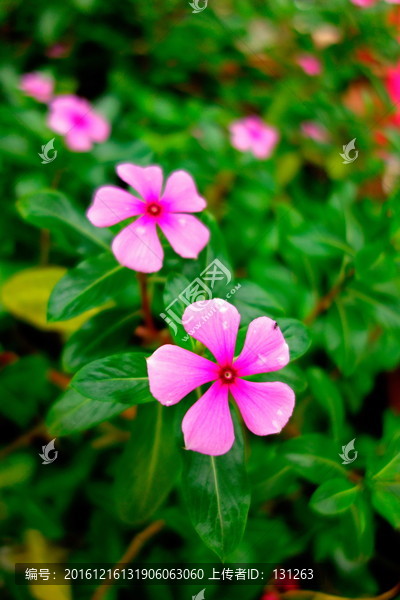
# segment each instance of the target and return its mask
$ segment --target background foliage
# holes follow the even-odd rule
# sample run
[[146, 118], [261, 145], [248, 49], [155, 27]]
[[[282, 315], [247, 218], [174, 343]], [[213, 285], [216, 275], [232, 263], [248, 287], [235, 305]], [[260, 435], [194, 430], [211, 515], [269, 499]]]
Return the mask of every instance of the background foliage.
[[[397, 7], [381, 1], [364, 11], [346, 1], [214, 1], [198, 15], [183, 1], [113, 3], [102, 0], [70, 0], [60, 3], [7, 1], [0, 6], [2, 41], [0, 46], [1, 122], [0, 319], [0, 410], [2, 415], [1, 512], [4, 522], [1, 544], [2, 598], [27, 599], [91, 598], [95, 588], [14, 587], [12, 569], [15, 561], [118, 562], [133, 536], [155, 520], [165, 524], [140, 553], [141, 562], [205, 562], [217, 560], [266, 562], [289, 566], [320, 564], [324, 577], [324, 592], [345, 596], [376, 595], [396, 585], [400, 519], [399, 338], [400, 321], [399, 278], [400, 219], [398, 186], [392, 172], [400, 149], [399, 129], [387, 120], [394, 109], [385, 88], [384, 70], [399, 59]], [[233, 299], [242, 314], [242, 327], [261, 314], [276, 318], [288, 337], [293, 362], [278, 377], [294, 387], [297, 401], [293, 417], [281, 435], [259, 438], [237, 429], [237, 442], [229, 454], [216, 459], [183, 451], [180, 422], [189, 401], [168, 410], [151, 399], [144, 360], [169, 335], [159, 313], [216, 256], [229, 266], [241, 288]], [[213, 232], [210, 244], [195, 261], [184, 261], [167, 248], [164, 269], [149, 279], [152, 309], [159, 333], [150, 337], [142, 317], [140, 293], [135, 273], [119, 266], [110, 252], [111, 232], [92, 227], [83, 214], [97, 186], [117, 182], [114, 167], [119, 161], [162, 165], [165, 173], [182, 167], [190, 172], [209, 205], [204, 220]], [[39, 69], [53, 75], [57, 93], [75, 93], [89, 99], [112, 123], [112, 137], [86, 154], [72, 153], [56, 135], [57, 160], [43, 166], [37, 152], [54, 135], [46, 126], [46, 107], [19, 91], [20, 74]], [[256, 112], [279, 130], [281, 140], [270, 160], [258, 161], [231, 148], [227, 127], [235, 118]], [[142, 586], [137, 598], [187, 598], [199, 589]], [[317, 54], [323, 66], [320, 76], [308, 77], [295, 62], [302, 52]], [[315, 120], [327, 130], [326, 140], [320, 143], [301, 134], [301, 123]], [[43, 467], [37, 455], [43, 445], [56, 436], [59, 459]], [[341, 465], [341, 447], [355, 437], [358, 459], [350, 465]], [[344, 166], [339, 152], [356, 137], [359, 159]], [[229, 589], [229, 598], [260, 598], [262, 588], [240, 587]], [[124, 598], [124, 588], [109, 589], [107, 599]], [[215, 584], [206, 597], [222, 598], [224, 593]]]

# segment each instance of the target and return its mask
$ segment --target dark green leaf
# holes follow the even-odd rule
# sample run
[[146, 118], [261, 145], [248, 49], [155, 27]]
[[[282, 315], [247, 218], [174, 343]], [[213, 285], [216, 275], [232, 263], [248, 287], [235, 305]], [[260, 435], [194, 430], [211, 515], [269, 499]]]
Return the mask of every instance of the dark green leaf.
[[130, 406], [155, 400], [150, 393], [148, 382], [148, 376], [146, 362], [146, 354], [137, 352], [118, 354], [93, 361], [77, 372], [71, 382], [71, 386], [84, 396], [103, 402], [120, 402]]
[[131, 336], [136, 326], [141, 321], [139, 317], [130, 311], [114, 308], [115, 309], [106, 310], [94, 316], [83, 324], [83, 326], [71, 336], [64, 347], [62, 359], [64, 369], [68, 372], [74, 372], [88, 363], [94, 360], [122, 350]]
[[310, 500], [311, 507], [317, 512], [324, 515], [334, 515], [342, 512], [348, 509], [355, 501], [360, 491], [358, 487], [345, 479], [339, 478], [335, 478], [325, 482], [315, 491]]
[[66, 238], [69, 247], [81, 252], [88, 250], [92, 252], [97, 249], [109, 250], [109, 245], [111, 238], [110, 232], [104, 229], [97, 228], [92, 225], [80, 209], [61, 193], [54, 191], [42, 191], [18, 200], [17, 207], [23, 218], [33, 225], [50, 230]]
[[247, 326], [253, 319], [262, 316], [267, 316], [271, 318], [275, 318], [280, 315], [283, 311], [277, 300], [262, 288], [256, 284], [245, 280], [240, 280], [240, 287], [236, 293], [228, 300], [233, 303], [237, 308], [241, 316], [241, 327]]
[[284, 456], [288, 463], [292, 465], [299, 475], [314, 483], [322, 483], [334, 477], [347, 477], [347, 471], [342, 464], [338, 455], [340, 448], [336, 446], [331, 439], [326, 436], [318, 434], [307, 434], [298, 438], [287, 441], [282, 446], [281, 455]]
[[48, 307], [48, 321], [66, 320], [93, 308], [100, 306], [117, 297], [130, 282], [134, 278], [134, 274], [118, 264], [112, 254], [106, 254], [86, 260], [67, 273], [55, 286], [50, 297]]
[[46, 425], [51, 435], [56, 436], [61, 436], [66, 435], [87, 429], [101, 422], [112, 418], [126, 409], [126, 404], [122, 404], [117, 402], [100, 402], [83, 396], [73, 389], [69, 389], [60, 398], [51, 408], [46, 417]]
[[317, 367], [313, 367], [307, 370], [307, 375], [312, 394], [318, 402], [322, 409], [328, 413], [330, 421], [333, 436], [335, 440], [339, 440], [343, 429], [344, 411], [343, 404], [343, 400], [336, 383], [321, 369]]
[[311, 341], [308, 328], [301, 322], [295, 319], [286, 319], [278, 318], [277, 321], [285, 340], [289, 346], [290, 352], [290, 360], [292, 361], [298, 358], [307, 352], [308, 348], [310, 347]]
[[171, 490], [179, 474], [180, 468], [179, 453], [172, 430], [173, 411], [164, 407], [157, 402], [152, 405], [140, 407], [138, 414], [132, 424], [131, 437], [119, 463], [115, 485], [115, 496], [118, 513], [123, 520], [136, 524], [147, 520], [163, 502]]
[[235, 426], [236, 440], [233, 447], [227, 454], [215, 457], [189, 451], [185, 453], [184, 472], [182, 482], [183, 494], [191, 520], [197, 532], [205, 544], [210, 548], [223, 560], [235, 549], [241, 539], [245, 528], [250, 501], [246, 471], [244, 461], [243, 440], [240, 428]]

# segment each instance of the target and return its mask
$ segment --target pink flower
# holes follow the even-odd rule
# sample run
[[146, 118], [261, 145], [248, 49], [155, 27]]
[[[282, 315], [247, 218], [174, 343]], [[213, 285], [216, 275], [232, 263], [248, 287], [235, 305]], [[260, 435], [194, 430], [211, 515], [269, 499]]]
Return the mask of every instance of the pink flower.
[[301, 123], [301, 130], [303, 134], [307, 137], [312, 139], [318, 142], [326, 142], [328, 139], [328, 135], [325, 129], [319, 124], [315, 122], [310, 121]]
[[357, 6], [363, 7], [367, 7], [371, 6], [376, 3], [376, 0], [351, 0], [352, 3]]
[[216, 363], [180, 347], [172, 345], [162, 345], [147, 360], [150, 390], [152, 394], [158, 401], [167, 406], [177, 403], [197, 387], [210, 382], [214, 382], [197, 402], [193, 404], [184, 417], [182, 425], [186, 448], [205, 454], [216, 456], [228, 452], [234, 441], [234, 430], [227, 397], [232, 394], [246, 425], [254, 434], [262, 436], [280, 432], [291, 416], [294, 406], [294, 394], [290, 387], [280, 382], [251, 382], [242, 377], [279, 370], [289, 363], [289, 349], [277, 324], [268, 317], [255, 318], [249, 325], [243, 349], [238, 357], [234, 358], [235, 346], [239, 327], [240, 315], [235, 307], [222, 299], [194, 302], [185, 311], [182, 319], [186, 331], [209, 349], [216, 359]]
[[249, 151], [257, 158], [262, 159], [268, 158], [272, 153], [279, 139], [279, 134], [275, 128], [264, 123], [260, 117], [256, 116], [250, 116], [233, 122], [230, 126], [231, 142], [233, 147], [240, 151], [244, 152]]
[[398, 104], [400, 101], [400, 62], [394, 67], [389, 68], [387, 72], [386, 82], [386, 86], [389, 96], [393, 103]]
[[314, 56], [310, 54], [302, 54], [295, 59], [297, 63], [303, 70], [307, 75], [314, 76], [320, 74], [321, 70], [321, 64], [319, 60]]
[[109, 137], [110, 131], [110, 127], [107, 121], [99, 114], [93, 110], [89, 102], [85, 99], [72, 95], [59, 95], [50, 103], [50, 113], [48, 117], [48, 127], [59, 134], [65, 135], [66, 144], [72, 150], [78, 152], [90, 151], [93, 146], [94, 142], [103, 142]]
[[157, 232], [158, 225], [176, 253], [185, 258], [196, 258], [209, 240], [209, 230], [195, 217], [188, 213], [202, 212], [206, 205], [205, 200], [199, 196], [193, 178], [184, 170], [176, 171], [170, 175], [163, 190], [163, 174], [161, 168], [157, 166], [142, 167], [127, 163], [117, 166], [116, 170], [120, 178], [135, 189], [139, 197], [115, 186], [103, 186], [96, 191], [92, 204], [87, 213], [87, 217], [95, 226], [102, 227], [110, 226], [135, 216], [140, 216], [135, 222], [128, 225], [114, 238], [112, 249], [117, 259], [122, 265], [137, 271], [151, 273], [161, 269], [163, 261], [163, 250]]
[[20, 88], [26, 95], [36, 99], [37, 101], [45, 103], [49, 102], [53, 93], [54, 83], [51, 78], [38, 72], [33, 72], [22, 75], [20, 82]]

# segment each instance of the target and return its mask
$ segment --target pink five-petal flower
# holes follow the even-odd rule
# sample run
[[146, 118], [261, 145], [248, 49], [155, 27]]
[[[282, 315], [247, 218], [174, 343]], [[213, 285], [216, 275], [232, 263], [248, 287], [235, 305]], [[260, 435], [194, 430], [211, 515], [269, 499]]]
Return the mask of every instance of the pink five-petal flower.
[[253, 115], [233, 122], [229, 127], [232, 146], [238, 150], [244, 152], [251, 152], [256, 158], [265, 159], [271, 155], [279, 139], [279, 134], [275, 128], [263, 122], [260, 117]]
[[54, 84], [53, 79], [38, 72], [33, 72], [22, 75], [20, 82], [20, 89], [28, 96], [35, 98], [37, 101], [45, 103], [49, 102], [53, 94]]
[[157, 349], [147, 360], [150, 390], [153, 396], [161, 403], [168, 406], [178, 402], [198, 386], [213, 382], [206, 392], [186, 413], [182, 425], [186, 448], [208, 455], [220, 455], [229, 451], [234, 441], [234, 429], [229, 407], [229, 393], [233, 397], [248, 428], [256, 435], [266, 435], [280, 432], [291, 416], [294, 406], [294, 393], [290, 387], [280, 382], [254, 382], [243, 379], [245, 376], [279, 370], [289, 362], [289, 349], [277, 324], [269, 317], [259, 317], [250, 323], [242, 351], [236, 359], [234, 355], [240, 320], [240, 315], [235, 307], [221, 298], [193, 303], [185, 311], [182, 321], [187, 332], [207, 347], [215, 357], [216, 363], [178, 346], [164, 345]]
[[297, 64], [301, 67], [306, 74], [310, 76], [315, 76], [320, 74], [321, 70], [321, 64], [318, 58], [310, 54], [303, 54], [298, 56], [296, 60]]
[[163, 262], [163, 251], [157, 232], [158, 225], [176, 253], [185, 258], [196, 258], [209, 241], [209, 230], [195, 217], [188, 213], [200, 212], [205, 208], [206, 202], [198, 193], [192, 177], [186, 172], [182, 170], [174, 172], [170, 175], [163, 190], [163, 173], [159, 166], [140, 167], [133, 164], [125, 163], [117, 166], [117, 172], [121, 179], [137, 191], [138, 196], [114, 186], [103, 186], [97, 190], [87, 215], [92, 224], [99, 227], [107, 227], [132, 217], [139, 216], [136, 221], [126, 226], [115, 238], [112, 245], [113, 252], [120, 264], [137, 271], [149, 273], [160, 270]]
[[85, 152], [91, 150], [95, 142], [103, 142], [110, 136], [110, 125], [101, 115], [94, 111], [91, 105], [86, 99], [71, 95], [61, 95], [54, 98], [50, 104], [50, 112], [48, 118], [48, 124], [49, 128], [56, 132], [65, 136], [66, 145], [72, 150], [76, 152]]

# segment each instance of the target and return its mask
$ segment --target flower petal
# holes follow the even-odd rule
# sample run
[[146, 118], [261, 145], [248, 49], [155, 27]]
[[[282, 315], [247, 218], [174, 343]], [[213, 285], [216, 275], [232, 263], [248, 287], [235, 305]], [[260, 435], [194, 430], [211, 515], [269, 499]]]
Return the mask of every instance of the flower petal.
[[180, 170], [172, 173], [167, 180], [164, 192], [162, 196], [162, 200], [171, 212], [198, 212], [203, 210], [206, 206], [206, 201], [198, 194], [196, 186], [192, 177], [187, 172]]
[[178, 402], [197, 387], [216, 379], [218, 375], [217, 370], [217, 365], [211, 361], [194, 353], [180, 347], [168, 344], [160, 347], [147, 359], [147, 366], [149, 378], [150, 391], [155, 398], [161, 403], [168, 406]]
[[162, 169], [157, 166], [141, 167], [128, 163], [124, 163], [116, 166], [116, 171], [121, 179], [137, 191], [144, 200], [148, 201], [156, 201], [160, 199], [163, 178]]
[[66, 134], [65, 137], [65, 141], [68, 148], [74, 151], [79, 152], [85, 152], [89, 151], [93, 147], [93, 143], [86, 131], [82, 131], [77, 128], [74, 129], [72, 125], [71, 128]]
[[162, 247], [157, 234], [155, 223], [142, 216], [139, 219], [122, 230], [114, 239], [112, 245], [112, 249], [117, 260], [124, 266], [137, 271], [146, 273], [155, 272], [161, 269], [164, 255]]
[[87, 123], [88, 132], [92, 140], [96, 142], [103, 142], [109, 137], [110, 133], [110, 126], [106, 119], [100, 114], [95, 112], [91, 112], [88, 116], [88, 125]]
[[253, 320], [249, 325], [244, 346], [234, 365], [238, 372], [239, 376], [251, 375], [279, 370], [289, 363], [289, 348], [280, 330], [275, 321], [267, 317], [260, 317]]
[[167, 213], [159, 220], [159, 225], [161, 229], [176, 253], [185, 258], [196, 258], [200, 252], [206, 245], [209, 241], [210, 235], [208, 228], [195, 217], [189, 214]]
[[213, 354], [221, 366], [225, 366], [232, 363], [240, 319], [240, 314], [235, 307], [224, 300], [218, 298], [210, 300], [196, 302], [187, 307], [183, 315], [182, 321], [187, 333], [205, 345]]
[[288, 421], [293, 411], [295, 400], [295, 396], [293, 390], [286, 384], [279, 382], [252, 382], [241, 379], [237, 379], [233, 385], [229, 386], [232, 394], [239, 408], [245, 423], [249, 430], [258, 435], [267, 435], [280, 432]]
[[87, 212], [87, 216], [93, 225], [100, 227], [108, 227], [128, 218], [144, 213], [145, 208], [145, 204], [140, 200], [125, 190], [119, 188], [114, 186], [102, 186], [96, 192], [94, 196], [93, 201]]
[[233, 444], [234, 440], [234, 431], [232, 419], [229, 408], [228, 397], [228, 386], [217, 381], [206, 392], [187, 412], [182, 422], [182, 429], [184, 436], [186, 449], [195, 451], [212, 456], [216, 456], [224, 454], [229, 451]]

